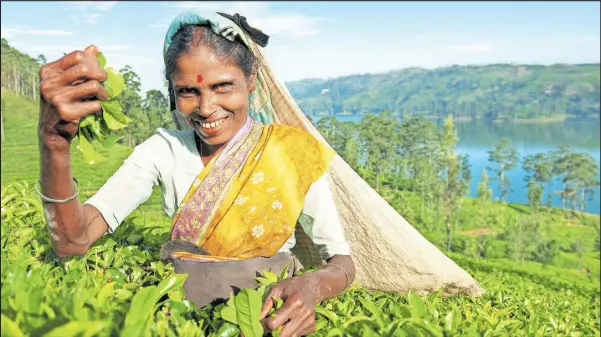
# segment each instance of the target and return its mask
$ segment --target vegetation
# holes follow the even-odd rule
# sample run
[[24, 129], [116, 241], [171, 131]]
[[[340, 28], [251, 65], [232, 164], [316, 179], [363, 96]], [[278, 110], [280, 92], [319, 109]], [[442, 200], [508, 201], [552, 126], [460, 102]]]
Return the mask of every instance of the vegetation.
[[600, 64], [560, 65], [545, 66], [535, 65], [496, 64], [484, 66], [454, 66], [429, 70], [418, 68], [410, 68], [379, 74], [354, 75], [324, 80], [320, 79], [308, 79], [285, 84], [306, 114], [312, 115], [329, 116], [343, 114], [363, 115], [369, 113], [377, 113], [384, 109], [402, 117], [425, 116], [443, 118], [451, 114], [456, 120], [479, 119], [496, 120], [500, 119], [559, 120], [569, 116], [599, 118]]
[[[259, 336], [262, 329], [255, 318], [260, 306], [260, 294], [278, 276], [265, 273], [258, 290], [246, 289], [227, 303], [196, 309], [191, 302], [183, 298], [184, 275], [175, 275], [172, 266], [158, 261], [161, 244], [168, 235], [168, 226], [146, 223], [142, 217], [130, 217], [113, 235], [103, 237], [84, 256], [63, 260], [57, 259], [52, 250], [46, 230], [39, 200], [29, 185], [13, 184], [2, 189], [2, 233], [1, 274], [2, 336], [238, 336], [241, 330], [248, 336]], [[488, 291], [481, 299], [458, 297], [443, 299], [438, 292], [423, 298], [411, 293], [403, 296], [353, 287], [337, 298], [323, 302], [316, 308], [317, 330], [314, 336], [445, 336], [450, 335], [577, 336], [599, 336], [599, 285], [573, 274], [568, 281], [558, 276], [558, 269], [516, 268], [507, 263], [489, 262], [452, 254], [452, 258], [472, 273]]]
[[[474, 276], [488, 292], [481, 298], [454, 297], [443, 299], [438, 292], [425, 297], [409, 294], [403, 296], [353, 287], [337, 298], [323, 302], [317, 308], [317, 336], [449, 336], [453, 335], [570, 336], [599, 336], [600, 216], [578, 212], [598, 187], [598, 166], [591, 157], [563, 146], [549, 152], [534, 154], [512, 164], [524, 166], [531, 195], [529, 206], [493, 201], [487, 171], [482, 171], [477, 198], [466, 198], [466, 186], [471, 179], [469, 157], [456, 154], [458, 116], [446, 116], [441, 128], [423, 117], [405, 118], [400, 123], [391, 111], [366, 116], [359, 124], [341, 122], [330, 116], [319, 120], [316, 126], [338, 153], [398, 211], [428, 239]], [[4, 137], [1, 146], [1, 285], [2, 336], [237, 336], [242, 330], [247, 337], [260, 330], [252, 318], [257, 306], [256, 296], [275, 279], [267, 273], [256, 290], [247, 289], [229, 303], [197, 309], [183, 297], [183, 276], [174, 274], [172, 266], [159, 263], [159, 247], [168, 237], [170, 220], [163, 213], [159, 189], [111, 235], [104, 236], [83, 256], [61, 260], [53, 253], [45, 225], [40, 202], [32, 187], [39, 175], [37, 132], [38, 99], [4, 81], [7, 61], [3, 56], [2, 121]], [[120, 70], [126, 86], [118, 98], [123, 113], [133, 120], [129, 127], [113, 132], [122, 142], [99, 152], [108, 160], [101, 166], [86, 165], [82, 156], [72, 156], [72, 173], [80, 182], [82, 199], [90, 197], [117, 169], [136, 145], [152, 133], [155, 127], [170, 126], [167, 101], [160, 91], [149, 91], [141, 98], [139, 79], [129, 66]], [[566, 210], [547, 207], [540, 188], [559, 177], [564, 184], [561, 192]], [[510, 144], [499, 143], [501, 151], [491, 150], [491, 176], [495, 178], [513, 154]], [[246, 327], [238, 321], [238, 315], [251, 317]], [[80, 143], [75, 139], [72, 152]], [[16, 66], [26, 64], [23, 58]]]

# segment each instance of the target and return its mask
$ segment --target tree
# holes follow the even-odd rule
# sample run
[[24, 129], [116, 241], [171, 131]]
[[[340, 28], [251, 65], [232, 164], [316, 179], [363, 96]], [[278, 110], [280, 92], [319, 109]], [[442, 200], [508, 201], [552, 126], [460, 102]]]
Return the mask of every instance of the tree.
[[325, 138], [328, 143], [337, 153], [341, 154], [343, 149], [344, 143], [342, 132], [342, 124], [336, 117], [332, 116], [327, 116], [322, 118], [317, 122], [316, 126], [320, 133]]
[[505, 175], [506, 172], [514, 168], [518, 161], [519, 156], [516, 149], [510, 146], [507, 140], [503, 139], [495, 148], [496, 149], [487, 151], [489, 155], [489, 161], [497, 164], [496, 168], [489, 167], [488, 169], [496, 173], [496, 177], [494, 179], [499, 181], [501, 194], [501, 201], [505, 203], [505, 197], [511, 192], [510, 181]]
[[575, 153], [567, 146], [563, 146], [553, 153], [554, 163], [554, 167], [553, 172], [561, 178], [563, 185], [563, 190], [559, 192], [562, 198], [562, 209], [565, 209], [568, 200], [570, 201], [573, 212], [577, 207], [579, 203], [581, 212], [585, 209], [587, 197], [590, 199], [594, 196], [595, 188], [599, 186], [599, 182], [596, 177], [599, 171], [599, 167], [593, 158], [587, 153]]
[[443, 188], [444, 218], [446, 231], [446, 247], [449, 252], [451, 248], [452, 230], [452, 222], [451, 218], [459, 206], [460, 198], [465, 192], [460, 175], [461, 166], [460, 160], [455, 151], [458, 140], [457, 132], [455, 128], [452, 116], [449, 115], [444, 122], [441, 140], [441, 153]]
[[403, 162], [409, 184], [408, 189], [419, 192], [421, 197], [421, 207], [420, 216], [423, 220], [425, 213], [435, 210], [434, 204], [436, 197], [435, 191], [440, 189], [436, 186], [439, 182], [438, 175], [440, 171], [440, 132], [435, 125], [423, 117], [403, 118], [398, 137], [399, 145], [400, 146], [399, 153]]
[[533, 210], [537, 211], [542, 201], [542, 197], [543, 191], [542, 187], [538, 184], [537, 185], [534, 179], [530, 179], [528, 182], [528, 205], [532, 207], [534, 209]]
[[481, 178], [481, 182], [478, 184], [477, 189], [477, 198], [481, 200], [484, 200], [489, 201], [492, 197], [492, 190], [489, 186], [489, 180], [485, 169], [482, 170]]
[[[523, 164], [523, 168], [526, 173], [524, 180], [528, 184], [529, 194], [529, 204], [532, 206], [537, 206], [541, 204], [542, 200], [542, 195], [544, 191], [542, 184], [546, 183], [550, 187], [553, 176], [553, 163], [552, 158], [550, 155], [543, 153], [538, 153], [534, 155], [531, 154], [524, 157]], [[549, 194], [547, 200], [548, 205], [550, 206], [552, 194]]]
[[5, 139], [4, 136], [4, 118], [5, 102], [3, 98], [1, 100], [0, 120], [0, 128], [1, 136], [1, 140], [3, 143]]
[[128, 64], [118, 71], [124, 76], [125, 88], [117, 98], [121, 106], [123, 112], [126, 116], [130, 117], [133, 121], [130, 126], [119, 131], [120, 135], [124, 136], [127, 146], [132, 147], [140, 143], [143, 139], [144, 121], [142, 113], [142, 100], [140, 91], [141, 87], [140, 78]]
[[378, 192], [380, 188], [380, 179], [390, 168], [390, 160], [394, 154], [395, 145], [394, 140], [394, 132], [396, 120], [392, 118], [389, 110], [383, 110], [379, 115], [369, 114], [365, 116], [360, 124], [359, 129], [366, 146], [367, 158], [367, 166], [375, 175], [375, 188]]
[[43, 54], [39, 54], [37, 58], [37, 62], [41, 65], [45, 65], [47, 63], [47, 59], [46, 58]]
[[533, 226], [533, 222], [531, 218], [523, 217], [517, 217], [507, 230], [508, 239], [511, 245], [511, 255], [515, 260], [519, 260], [522, 265], [524, 261], [533, 251], [535, 247], [533, 237], [535, 232]]

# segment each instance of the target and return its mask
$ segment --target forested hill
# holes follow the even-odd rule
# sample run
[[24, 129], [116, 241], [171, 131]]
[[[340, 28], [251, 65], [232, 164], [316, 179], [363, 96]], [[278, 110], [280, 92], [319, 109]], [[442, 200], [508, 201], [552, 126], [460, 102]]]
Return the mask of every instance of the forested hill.
[[3, 38], [1, 40], [1, 83], [2, 87], [10, 90], [23, 96], [33, 99], [37, 99], [38, 94], [39, 72], [39, 67], [46, 62], [45, 56], [40, 55], [35, 59], [28, 55], [23, 53], [9, 45], [7, 40]]
[[600, 64], [558, 65], [549, 66], [496, 64], [485, 66], [455, 66], [430, 70], [418, 68], [410, 68], [379, 74], [355, 75], [330, 79], [309, 79], [286, 83], [291, 93], [306, 114], [315, 115], [363, 114], [388, 109], [394, 114], [406, 116], [445, 116], [451, 113], [456, 118], [482, 118], [493, 119], [514, 118], [543, 119], [570, 116], [599, 118], [600, 86]]

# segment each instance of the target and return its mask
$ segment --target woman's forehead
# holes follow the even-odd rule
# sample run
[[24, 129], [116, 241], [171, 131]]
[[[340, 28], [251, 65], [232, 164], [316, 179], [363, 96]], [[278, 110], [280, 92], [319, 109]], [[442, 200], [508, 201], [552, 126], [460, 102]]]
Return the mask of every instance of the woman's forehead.
[[177, 82], [191, 82], [198, 83], [222, 81], [234, 81], [239, 78], [244, 78], [244, 74], [241, 69], [230, 63], [226, 63], [218, 60], [209, 60], [192, 57], [181, 57], [178, 63], [177, 69], [173, 75], [173, 79]]

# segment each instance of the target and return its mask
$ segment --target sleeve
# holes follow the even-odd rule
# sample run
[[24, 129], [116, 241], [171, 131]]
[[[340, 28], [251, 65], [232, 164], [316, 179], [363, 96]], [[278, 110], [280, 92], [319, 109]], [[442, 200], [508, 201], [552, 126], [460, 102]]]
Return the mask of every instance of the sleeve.
[[144, 142], [135, 147], [130, 156], [125, 160], [123, 164], [107, 181], [95, 194], [84, 203], [96, 207], [103, 216], [109, 227], [108, 232], [112, 233], [125, 219], [130, 214], [140, 205], [146, 201], [152, 194], [153, 187], [159, 185], [159, 171], [155, 163], [154, 158], [160, 158], [161, 149], [165, 147], [165, 140], [159, 134], [155, 134]]
[[345, 237], [336, 206], [331, 191], [326, 174], [312, 184], [306, 196], [303, 214], [309, 217], [309, 221], [305, 221], [301, 222], [303, 229], [312, 240], [321, 255], [322, 259], [326, 260], [335, 255], [350, 255], [350, 247]]

